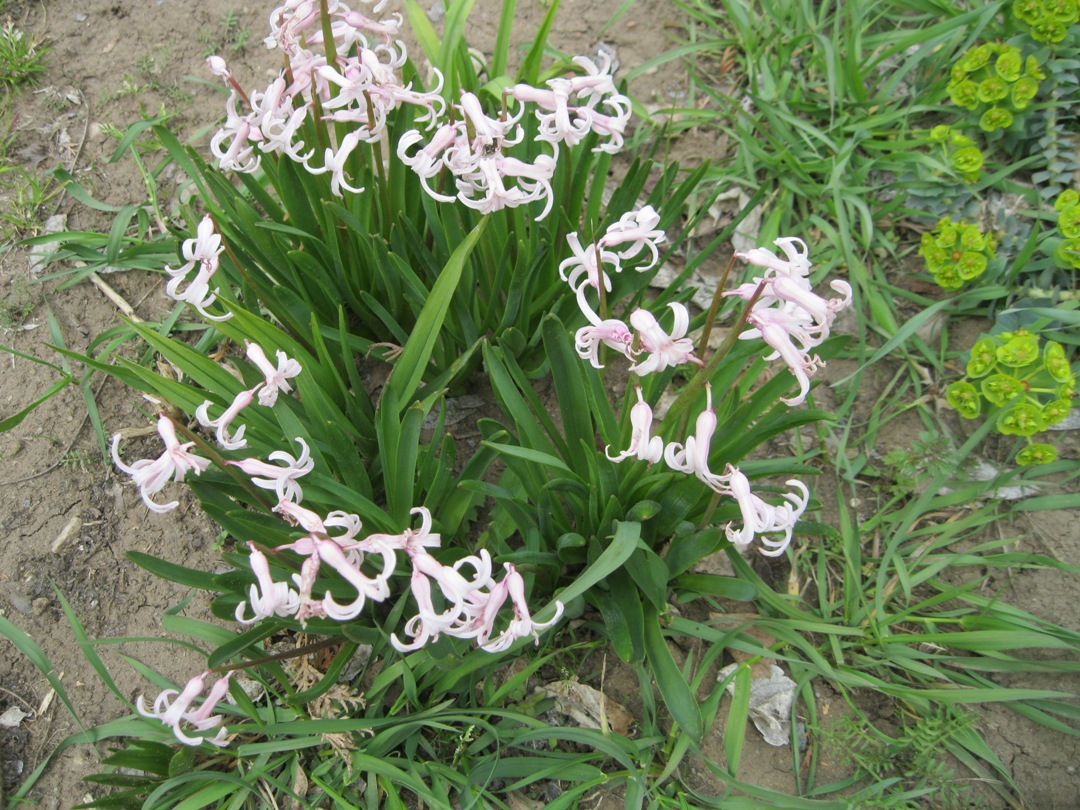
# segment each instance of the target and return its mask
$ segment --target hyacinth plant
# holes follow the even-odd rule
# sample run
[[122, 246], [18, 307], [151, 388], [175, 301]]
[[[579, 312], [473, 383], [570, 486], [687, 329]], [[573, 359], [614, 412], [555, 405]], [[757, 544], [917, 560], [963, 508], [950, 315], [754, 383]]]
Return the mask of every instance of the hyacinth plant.
[[[631, 101], [616, 88], [607, 57], [577, 57], [540, 75], [541, 36], [510, 80], [505, 37], [482, 82], [459, 35], [470, 4], [453, 5], [441, 43], [413, 3], [406, 8], [433, 69], [427, 91], [397, 37], [401, 19], [326, 1], [287, 3], [271, 12], [267, 47], [281, 50], [286, 66], [264, 91], [247, 91], [221, 58], [211, 57], [207, 66], [228, 88], [226, 124], [210, 139], [211, 162], [160, 127], [156, 133], [198, 192], [164, 290], [186, 310], [195, 341], [140, 322], [129, 327], [179, 373], [169, 378], [106, 350], [77, 359], [148, 394], [162, 447], [142, 458], [116, 433], [110, 454], [154, 513], [176, 509], [183, 482], [228, 535], [229, 573], [213, 575], [140, 554], [135, 561], [159, 575], [213, 594], [212, 611], [239, 630], [173, 617], [168, 625], [216, 647], [186, 685], [137, 700], [138, 735], [262, 757], [324, 744], [370, 776], [366, 793], [339, 771], [319, 770], [326, 794], [373, 801], [396, 786], [440, 807], [466, 796], [490, 797], [509, 784], [481, 768], [470, 775], [388, 770], [377, 764], [413, 760], [416, 723], [487, 728], [469, 750], [493, 768], [503, 746], [529, 748], [538, 721], [516, 704], [525, 680], [554, 654], [538, 656], [500, 688], [487, 676], [507, 658], [566, 633], [568, 619], [606, 638], [648, 686], [653, 679], [671, 716], [690, 739], [701, 739], [709, 720], [693, 692], [716, 652], [680, 670], [664, 638], [669, 603], [711, 596], [751, 598], [756, 585], [693, 570], [711, 552], [781, 556], [796, 537], [811, 494], [791, 461], [747, 457], [780, 432], [826, 417], [804, 405], [815, 373], [836, 348], [829, 331], [853, 298], [849, 284], [835, 279], [830, 298], [813, 291], [809, 247], [795, 235], [733, 256], [718, 277], [712, 309], [692, 318], [680, 280], [651, 297], [646, 286], [692, 225], [682, 210], [702, 175], [670, 169], [649, 182], [647, 162], [634, 162], [609, 200], [603, 191], [611, 157], [626, 137]], [[489, 412], [475, 424], [482, 441], [467, 458], [449, 426], [446, 395], [467, 386], [491, 391]], [[645, 790], [644, 776], [628, 764], [634, 743], [605, 734], [566, 736], [622, 763], [630, 800]], [[347, 694], [335, 719], [313, 707], [347, 670], [366, 692]], [[287, 662], [324, 651], [325, 669], [318, 683], [300, 682]], [[128, 766], [150, 749], [135, 742], [109, 764]], [[683, 269], [683, 279], [727, 238], [723, 234]], [[557, 402], [549, 407], [537, 390], [547, 379]], [[290, 650], [267, 646], [283, 636], [297, 641]]]

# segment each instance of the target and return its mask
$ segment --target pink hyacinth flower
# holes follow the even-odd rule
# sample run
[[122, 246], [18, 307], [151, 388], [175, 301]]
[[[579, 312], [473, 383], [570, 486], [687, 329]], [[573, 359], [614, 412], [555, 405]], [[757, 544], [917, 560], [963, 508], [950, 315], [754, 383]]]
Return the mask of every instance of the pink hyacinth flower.
[[278, 361], [276, 367], [269, 361], [263, 349], [255, 343], [247, 341], [246, 355], [258, 368], [264, 374], [265, 380], [258, 394], [259, 404], [271, 408], [276, 402], [279, 391], [288, 393], [293, 390], [288, 380], [301, 374], [302, 368], [296, 360], [288, 358], [284, 351], [279, 350], [275, 353]]
[[648, 357], [632, 366], [630, 370], [641, 376], [685, 363], [690, 362], [704, 366], [703, 362], [693, 354], [694, 346], [691, 339], [684, 337], [689, 327], [689, 313], [685, 306], [679, 303], [674, 302], [669, 305], [674, 314], [674, 325], [670, 335], [661, 327], [655, 317], [649, 311], [642, 309], [635, 310], [630, 317], [630, 324], [637, 330], [643, 351], [648, 352]]
[[150, 510], [159, 513], [167, 512], [179, 506], [178, 500], [163, 504], [154, 503], [151, 496], [162, 490], [169, 481], [182, 482], [189, 471], [199, 476], [209, 465], [210, 461], [195, 455], [189, 451], [195, 442], [180, 443], [176, 435], [175, 425], [163, 412], [159, 417], [157, 427], [165, 446], [164, 452], [155, 460], [141, 459], [128, 466], [118, 456], [120, 433], [113, 436], [111, 446], [112, 457], [117, 467], [131, 476], [139, 490], [143, 501]]
[[263, 489], [272, 489], [276, 492], [278, 499], [298, 503], [303, 500], [303, 491], [297, 479], [311, 472], [314, 466], [307, 443], [299, 436], [294, 440], [301, 445], [301, 453], [297, 458], [284, 451], [274, 451], [267, 457], [272, 461], [280, 461], [286, 463], [283, 467], [253, 458], [227, 462], [231, 465], [238, 467], [246, 474], [252, 477], [252, 483]]
[[615, 252], [619, 261], [634, 258], [644, 249], [648, 250], [651, 256], [650, 262], [638, 271], [644, 271], [654, 266], [659, 260], [659, 251], [657, 246], [666, 240], [665, 232], [657, 228], [661, 217], [652, 206], [644, 206], [639, 211], [626, 213], [616, 222], [609, 226], [599, 241], [601, 248], [623, 248]]
[[677, 471], [694, 475], [713, 490], [719, 492], [723, 491], [724, 482], [722, 477], [712, 472], [709, 466], [709, 456], [712, 437], [717, 429], [718, 421], [712, 406], [711, 385], [706, 384], [707, 400], [706, 408], [697, 417], [694, 434], [686, 439], [685, 445], [674, 442], [667, 445], [664, 456], [668, 466]]
[[[499, 652], [507, 650], [517, 640], [531, 635], [538, 646], [539, 632], [552, 627], [561, 617], [564, 610], [563, 603], [557, 601], [555, 615], [548, 622], [536, 622], [532, 617], [526, 600], [524, 580], [513, 564], [507, 563], [504, 566], [506, 573], [503, 580], [493, 588], [482, 613], [478, 618], [477, 622], [479, 629], [476, 636], [478, 645], [487, 652]], [[515, 616], [504, 631], [492, 640], [493, 626], [499, 610], [508, 597], [511, 601]]]
[[[752, 493], [748, 479], [739, 469], [729, 465], [724, 476], [729, 488], [729, 494], [738, 502], [744, 526], [736, 532], [730, 523], [725, 530], [727, 537], [740, 552], [744, 552], [756, 537], [766, 548], [758, 549], [764, 556], [780, 556], [790, 543], [794, 526], [805, 510], [809, 499], [809, 491], [802, 482], [794, 479], [785, 482], [800, 492], [785, 493], [783, 505], [772, 506]], [[761, 535], [778, 532], [781, 536], [777, 541]]]
[[225, 450], [236, 450], [246, 447], [247, 443], [243, 436], [247, 426], [241, 425], [231, 436], [229, 432], [232, 423], [242, 410], [253, 402], [256, 389], [239, 392], [230, 405], [218, 419], [214, 420], [209, 417], [209, 408], [213, 403], [208, 399], [196, 409], [195, 416], [203, 427], [215, 429], [217, 441]]
[[656, 436], [650, 436], [653, 414], [651, 407], [644, 399], [641, 388], [637, 385], [636, 392], [638, 402], [632, 406], [630, 413], [630, 419], [632, 427], [631, 440], [628, 448], [616, 456], [610, 455], [610, 446], [604, 450], [609, 460], [617, 463], [629, 458], [635, 458], [646, 461], [650, 464], [657, 463], [664, 457], [665, 447], [662, 437]]
[[[266, 556], [256, 549], [254, 543], [249, 543], [250, 553], [249, 564], [256, 576], [258, 585], [250, 585], [248, 600], [239, 604], [235, 612], [235, 619], [242, 624], [250, 624], [261, 619], [276, 616], [282, 617], [294, 615], [300, 607], [299, 595], [284, 582], [275, 582], [272, 578]], [[246, 608], [249, 603], [253, 614], [251, 618], [245, 618]]]
[[[191, 710], [192, 703], [202, 692], [210, 672], [206, 671], [190, 680], [182, 692], [171, 688], [163, 691], [155, 700], [152, 709], [146, 709], [144, 697], [140, 695], [136, 703], [137, 711], [145, 717], [156, 719], [172, 729], [174, 735], [183, 745], [196, 746], [205, 742], [221, 747], [226, 745], [227, 729], [221, 726], [222, 718], [211, 714], [227, 692], [230, 673], [225, 675], [216, 683], [199, 709]], [[181, 723], [188, 723], [198, 731], [205, 731], [218, 728], [217, 734], [212, 737], [191, 737], [181, 727]]]

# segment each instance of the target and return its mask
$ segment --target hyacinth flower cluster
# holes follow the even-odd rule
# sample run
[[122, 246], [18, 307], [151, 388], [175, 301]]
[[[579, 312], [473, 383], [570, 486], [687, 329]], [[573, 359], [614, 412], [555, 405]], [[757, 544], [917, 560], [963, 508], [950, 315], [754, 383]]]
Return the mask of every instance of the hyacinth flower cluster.
[[1062, 345], [1054, 341], [1041, 341], [1038, 335], [1020, 330], [982, 338], [972, 347], [964, 380], [952, 383], [946, 390], [947, 401], [963, 418], [972, 419], [989, 410], [1001, 409], [994, 426], [998, 433], [1024, 437], [1027, 445], [1017, 454], [1017, 463], [1023, 466], [1051, 462], [1057, 458], [1057, 450], [1052, 444], [1032, 442], [1032, 436], [1063, 420], [1070, 413], [1076, 392], [1076, 379]]
[[1009, 128], [1013, 123], [1015, 115], [1028, 109], [1038, 93], [1040, 81], [1047, 77], [1034, 54], [1024, 58], [1015, 46], [995, 42], [981, 44], [971, 49], [953, 65], [947, 90], [953, 103], [978, 115], [978, 127], [988, 133]]
[[[303, 625], [312, 618], [328, 618], [345, 623], [359, 616], [368, 601], [382, 602], [391, 594], [389, 582], [397, 567], [397, 554], [404, 554], [412, 568], [410, 587], [419, 611], [403, 627], [408, 642], [393, 634], [390, 641], [399, 652], [415, 651], [444, 635], [474, 640], [480, 648], [491, 653], [506, 650], [518, 639], [533, 636], [557, 623], [564, 606], [557, 602], [554, 618], [544, 623], [534, 621], [526, 601], [524, 580], [513, 564], [505, 563], [503, 580], [497, 582], [493, 574], [493, 562], [487, 550], [460, 559], [451, 565], [440, 564], [428, 549], [440, 547], [440, 535], [432, 532], [432, 518], [426, 507], [413, 508], [412, 513], [420, 516], [421, 528], [396, 535], [377, 533], [357, 540], [362, 525], [358, 516], [337, 510], [323, 517], [292, 500], [282, 499], [273, 510], [305, 532], [307, 536], [273, 549], [272, 553], [291, 551], [304, 559], [299, 574], [292, 574], [292, 584], [273, 580], [267, 556], [254, 543], [250, 543], [250, 564], [258, 582], [250, 587], [248, 599], [237, 606], [235, 617], [244, 625], [269, 617], [293, 617]], [[313, 593], [320, 570], [324, 565], [337, 573], [356, 592], [350, 602], [340, 603], [328, 589], [320, 598]], [[503, 631], [495, 633], [495, 623], [509, 598], [514, 617]], [[365, 560], [378, 558], [380, 570], [372, 576], [365, 572]]]
[[[440, 535], [432, 531], [432, 514], [424, 507], [413, 508], [422, 525], [396, 535], [377, 533], [360, 538], [362, 523], [357, 515], [338, 510], [322, 515], [301, 505], [304, 496], [301, 479], [315, 468], [306, 442], [298, 436], [300, 454], [272, 451], [266, 460], [250, 457], [223, 462], [248, 476], [253, 486], [274, 492], [278, 500], [272, 511], [304, 533], [300, 538], [265, 551], [249, 541], [249, 564], [256, 580], [234, 613], [238, 622], [248, 624], [271, 617], [292, 617], [304, 627], [311, 618], [327, 618], [344, 623], [357, 618], [369, 601], [380, 602], [391, 596], [390, 582], [401, 554], [411, 566], [410, 586], [418, 611], [404, 626], [405, 641], [392, 634], [391, 642], [401, 653], [417, 650], [444, 635], [474, 641], [479, 648], [492, 653], [508, 650], [518, 639], [537, 636], [560, 620], [564, 605], [556, 601], [554, 617], [544, 623], [535, 621], [526, 600], [526, 581], [512, 563], [504, 563], [502, 580], [496, 579], [493, 560], [486, 549], [447, 565], [438, 561], [429, 550], [440, 546]], [[213, 430], [222, 450], [242, 450], [248, 445], [243, 435], [249, 425], [232, 426], [250, 406], [274, 407], [280, 394], [293, 391], [289, 381], [303, 372], [298, 362], [279, 350], [275, 366], [260, 346], [249, 342], [245, 355], [265, 378], [255, 386], [238, 394], [217, 420], [208, 418], [209, 401], [196, 410], [201, 426]], [[160, 457], [125, 464], [118, 455], [120, 435], [113, 436], [113, 456], [118, 468], [131, 475], [149, 509], [161, 513], [178, 507], [177, 500], [163, 505], [152, 499], [169, 481], [182, 482], [186, 473], [202, 474], [212, 462], [191, 450], [195, 442], [180, 443], [174, 421], [162, 412], [157, 429], [166, 447]], [[200, 708], [192, 711], [190, 705], [203, 690], [208, 672], [193, 679], [181, 693], [166, 689], [148, 711], [140, 697], [139, 712], [169, 725], [179, 741], [194, 746], [204, 741], [223, 746], [226, 732], [211, 711], [227, 692], [227, 677], [220, 679]], [[273, 579], [270, 560], [286, 553], [300, 557], [299, 571], [285, 581]], [[219, 728], [214, 737], [188, 736], [182, 729], [182, 723], [201, 731]], [[319, 577], [333, 571], [335, 584], [318, 592]], [[500, 613], [508, 606], [513, 616], [499, 631]], [[350, 589], [349, 598], [341, 598], [342, 582]]]
[[936, 283], [945, 290], [960, 289], [966, 282], [974, 280], [984, 273], [989, 263], [996, 255], [993, 235], [984, 234], [974, 223], [956, 222], [947, 217], [940, 219], [933, 231], [922, 234], [919, 252]]
[[[386, 138], [389, 113], [405, 105], [420, 110], [413, 129], [407, 130], [389, 150], [418, 175], [426, 192], [439, 201], [457, 201], [484, 214], [543, 200], [542, 220], [553, 204], [552, 183], [560, 143], [572, 147], [594, 132], [604, 140], [595, 149], [612, 153], [621, 148], [630, 113], [630, 100], [616, 91], [607, 56], [600, 57], [600, 65], [584, 56], [573, 59], [584, 75], [551, 79], [543, 89], [521, 84], [511, 87], [498, 117], [487, 115], [477, 94], [465, 92], [449, 108], [440, 94], [444, 78], [434, 69], [436, 87], [429, 91], [417, 90], [400, 78], [407, 59], [406, 46], [398, 39], [401, 15], [376, 21], [336, 0], [326, 3], [332, 42], [324, 41], [325, 22], [317, 4], [307, 0], [291, 0], [270, 13], [271, 32], [264, 44], [283, 51], [288, 65], [263, 92], [245, 93], [220, 56], [208, 58], [209, 70], [228, 82], [227, 121], [210, 142], [220, 169], [254, 173], [266, 153], [281, 154], [302, 165], [310, 174], [330, 174], [333, 194], [363, 191], [347, 173], [351, 156], [361, 142], [380, 147]], [[528, 104], [534, 106], [540, 132], [535, 140], [550, 145], [551, 153], [535, 155], [529, 162], [508, 153], [526, 137], [521, 121]], [[305, 140], [312, 129], [304, 125], [315, 118], [339, 136], [336, 144], [319, 150]], [[507, 110], [508, 98], [518, 102], [513, 113]], [[371, 9], [376, 14], [386, 5], [384, 0]], [[453, 194], [443, 187], [452, 181]]]
[[[559, 269], [575, 293], [580, 309], [589, 324], [576, 331], [575, 344], [580, 358], [601, 369], [600, 346], [606, 346], [630, 361], [629, 371], [641, 377], [686, 364], [705, 365], [695, 354], [692, 340], [686, 336], [690, 320], [687, 308], [679, 302], [669, 303], [674, 323], [669, 333], [646, 308], [637, 308], [629, 315], [628, 322], [600, 316], [589, 299], [594, 295], [602, 302], [612, 287], [610, 274], [622, 271], [623, 262], [647, 250], [651, 260], [641, 271], [655, 265], [665, 234], [657, 228], [660, 216], [649, 206], [621, 217], [593, 244], [583, 247], [576, 232], [567, 237], [572, 254]], [[810, 352], [827, 338], [837, 313], [851, 304], [851, 287], [842, 281], [833, 281], [833, 287], [842, 297], [826, 300], [812, 292], [808, 276], [810, 267], [805, 244], [795, 237], [776, 240], [787, 258], [781, 259], [768, 249], [758, 248], [737, 256], [766, 271], [746, 284], [725, 293], [750, 301], [746, 322], [752, 327], [738, 336], [743, 340], [762, 339], [774, 350], [769, 359], [782, 358], [799, 383], [799, 395], [784, 401], [792, 406], [804, 402], [813, 374], [822, 362]], [[670, 469], [696, 477], [718, 495], [730, 497], [738, 504], [742, 517], [741, 529], [729, 524], [724, 531], [737, 550], [746, 551], [757, 537], [763, 554], [777, 557], [790, 545], [793, 529], [809, 501], [809, 492], [803, 483], [792, 479], [780, 505], [771, 505], [752, 492], [747, 477], [730, 463], [721, 474], [710, 470], [710, 446], [719, 423], [712, 405], [712, 388], [706, 383], [706, 407], [697, 417], [694, 432], [682, 442], [668, 442], [653, 433], [654, 415], [639, 386], [633, 386], [637, 402], [630, 409], [631, 435], [628, 447], [614, 455], [610, 447], [605, 451], [610, 461], [641, 460], [651, 465], [663, 461]]]

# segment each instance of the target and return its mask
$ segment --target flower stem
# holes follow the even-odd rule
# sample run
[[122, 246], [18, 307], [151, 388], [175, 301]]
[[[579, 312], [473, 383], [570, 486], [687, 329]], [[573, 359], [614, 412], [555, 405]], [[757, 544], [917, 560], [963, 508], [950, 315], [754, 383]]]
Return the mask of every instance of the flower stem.
[[269, 663], [301, 657], [338, 644], [348, 643], [343, 638], [334, 636], [290, 650], [255, 659], [248, 660], [241, 663], [220, 666], [209, 670], [216, 673], [225, 673], [249, 668]]
[[716, 319], [728, 278], [736, 260], [736, 255], [733, 253], [722, 274], [716, 287], [699, 342], [697, 350], [698, 357], [705, 357], [706, 352], [713, 325]]
[[663, 420], [663, 424], [670, 424], [669, 420], [679, 420], [688, 410], [692, 401], [713, 375], [734, 346], [753, 309], [763, 292], [767, 282], [761, 281], [734, 325], [716, 352], [679, 393]]
[[233, 465], [229, 465], [225, 459], [208, 443], [200, 436], [183, 424], [170, 418], [177, 430], [194, 443], [207, 457], [244, 487], [256, 503], [268, 512], [272, 512], [274, 506], [262, 493], [259, 489], [255, 487], [247, 477], [239, 472]]

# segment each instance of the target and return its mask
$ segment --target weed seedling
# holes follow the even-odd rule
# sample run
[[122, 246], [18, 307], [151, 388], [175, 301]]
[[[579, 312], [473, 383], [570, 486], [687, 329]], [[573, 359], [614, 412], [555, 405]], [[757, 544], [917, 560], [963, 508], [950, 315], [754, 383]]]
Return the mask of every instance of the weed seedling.
[[37, 36], [30, 36], [20, 30], [9, 20], [0, 27], [0, 85], [10, 88], [25, 83], [33, 83], [47, 67], [49, 50]]

